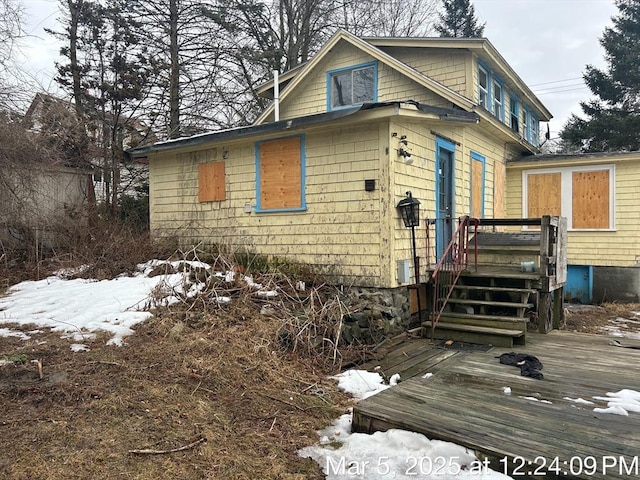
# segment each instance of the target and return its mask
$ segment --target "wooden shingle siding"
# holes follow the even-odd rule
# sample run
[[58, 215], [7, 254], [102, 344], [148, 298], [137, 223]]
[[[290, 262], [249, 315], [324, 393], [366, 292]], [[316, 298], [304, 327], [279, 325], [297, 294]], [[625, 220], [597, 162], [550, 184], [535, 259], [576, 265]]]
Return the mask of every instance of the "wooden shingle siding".
[[544, 215], [561, 215], [561, 173], [549, 173], [543, 174], [528, 175], [527, 180], [527, 216], [530, 218], [538, 218]]
[[573, 192], [572, 204], [573, 210], [572, 221], [574, 229], [604, 229], [609, 228], [610, 223], [609, 214], [609, 170], [601, 171], [573, 172], [572, 176]]
[[467, 96], [467, 63], [472, 61], [470, 54], [464, 51], [457, 51], [433, 49], [426, 50], [415, 48], [415, 49], [391, 47], [382, 48], [383, 50], [399, 60], [462, 95]]
[[[331, 56], [326, 58], [321, 61], [314, 72], [310, 72], [308, 76], [298, 88], [306, 93], [302, 96], [287, 96], [280, 104], [280, 119], [285, 119], [327, 112], [327, 71], [359, 65], [371, 62], [376, 60], [350, 44], [340, 43], [334, 49]], [[451, 103], [424, 88], [383, 63], [378, 62], [377, 97], [378, 102], [413, 100], [434, 106], [451, 107]], [[461, 66], [456, 64], [456, 84], [464, 80], [464, 64]], [[443, 73], [444, 76], [451, 76], [451, 73]], [[462, 74], [462, 80], [458, 78]]]
[[263, 142], [259, 143], [260, 187], [260, 206], [262, 210], [274, 209], [297, 208], [302, 206], [301, 177], [302, 173], [300, 136]]
[[[604, 210], [610, 211], [614, 208], [613, 218], [600, 230], [595, 229], [581, 230], [568, 230], [568, 263], [575, 265], [609, 266], [626, 267], [637, 266], [640, 261], [640, 237], [637, 232], [640, 228], [640, 205], [638, 201], [638, 185], [640, 185], [640, 153], [630, 153], [618, 156], [603, 154], [600, 164], [592, 157], [587, 164], [579, 157], [574, 161], [559, 161], [554, 164], [561, 168], [577, 168], [576, 173], [589, 173], [598, 172], [600, 187], [598, 195], [604, 195], [605, 172], [609, 172], [613, 177], [613, 186], [608, 186], [609, 194], [613, 192], [614, 205], [607, 202], [593, 208], [594, 212], [599, 212], [598, 221], [605, 219]], [[522, 197], [526, 192], [526, 185], [522, 185], [523, 171], [540, 169], [545, 165], [538, 164], [520, 165], [514, 161], [508, 167], [508, 217], [519, 218], [523, 216]], [[575, 210], [572, 221], [576, 221]], [[587, 191], [596, 189], [590, 186]], [[577, 205], [572, 201], [572, 208]], [[582, 187], [578, 187], [579, 194]]]
[[[380, 274], [383, 269], [390, 270], [388, 233], [382, 231], [382, 212], [388, 211], [387, 199], [388, 187], [382, 180], [379, 158], [384, 149], [380, 144], [379, 123], [371, 123], [330, 129], [305, 134], [306, 172], [306, 211], [259, 213], [253, 210], [247, 214], [245, 208], [257, 206], [256, 165], [256, 141], [248, 141], [227, 145], [229, 153], [225, 165], [227, 200], [218, 204], [198, 202], [198, 165], [212, 159], [212, 148], [170, 155], [158, 154], [150, 159], [151, 177], [151, 221], [153, 237], [178, 235], [182, 246], [198, 244], [218, 244], [231, 251], [242, 251], [288, 259], [310, 265], [316, 272], [334, 275], [347, 284], [383, 286], [390, 280]], [[365, 179], [375, 179], [376, 189], [370, 192], [364, 190]], [[281, 141], [268, 138], [257, 140], [260, 147]], [[293, 142], [297, 137], [284, 139]]]
[[213, 163], [203, 163], [198, 165], [198, 201], [202, 202], [221, 201], [225, 200], [225, 166], [224, 162], [215, 162]]

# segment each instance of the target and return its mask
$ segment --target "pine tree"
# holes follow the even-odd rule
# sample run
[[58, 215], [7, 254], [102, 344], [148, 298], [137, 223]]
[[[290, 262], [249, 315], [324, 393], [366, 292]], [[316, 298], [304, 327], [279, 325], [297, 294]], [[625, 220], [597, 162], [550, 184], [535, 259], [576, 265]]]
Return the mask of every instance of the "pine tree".
[[485, 24], [480, 24], [475, 15], [475, 9], [470, 0], [443, 0], [444, 13], [439, 13], [440, 23], [434, 27], [441, 37], [463, 37], [467, 38], [478, 37], [482, 37], [484, 32]]
[[588, 65], [583, 76], [585, 83], [597, 98], [580, 104], [587, 118], [583, 119], [575, 115], [571, 116], [560, 135], [567, 149], [576, 148], [585, 152], [604, 151], [627, 151], [640, 150], [640, 68], [640, 0], [617, 0], [616, 4], [620, 15], [613, 17], [613, 26], [605, 29], [600, 43], [606, 51], [605, 56], [608, 66], [604, 71]]

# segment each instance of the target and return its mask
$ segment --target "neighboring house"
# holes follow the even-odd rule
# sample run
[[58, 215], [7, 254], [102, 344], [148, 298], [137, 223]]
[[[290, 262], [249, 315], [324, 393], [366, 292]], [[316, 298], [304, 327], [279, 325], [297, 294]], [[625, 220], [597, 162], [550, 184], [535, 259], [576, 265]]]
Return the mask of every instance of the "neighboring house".
[[565, 298], [584, 302], [620, 300], [639, 302], [640, 297], [640, 236], [637, 231], [640, 226], [640, 152], [561, 155], [541, 155], [521, 158], [507, 163], [507, 216], [512, 217], [536, 217], [542, 214], [561, 215], [567, 218], [568, 228], [568, 282], [565, 288]]
[[[346, 285], [394, 289], [415, 282], [415, 273], [406, 276], [399, 265], [413, 266], [410, 231], [405, 228], [396, 207], [409, 190], [421, 203], [421, 219], [469, 214], [478, 217], [504, 217], [506, 213], [506, 162], [538, 152], [539, 121], [548, 121], [552, 115], [486, 39], [412, 38], [360, 38], [339, 30], [308, 63], [279, 77], [279, 102], [268, 107], [254, 125], [169, 141], [129, 151], [133, 159], [147, 159], [150, 166], [150, 191], [151, 229], [153, 236], [177, 236], [183, 244], [210, 243], [269, 256], [284, 257], [309, 264]], [[418, 231], [418, 255], [426, 255], [424, 221]], [[268, 98], [274, 98], [274, 82], [261, 86], [257, 92]]]
[[[109, 135], [105, 136], [99, 121], [94, 120], [86, 124], [79, 122], [74, 103], [69, 100], [62, 99], [46, 93], [36, 93], [23, 119], [23, 124], [32, 131], [39, 133], [48, 132], [56, 136], [71, 149], [76, 148], [74, 142], [83, 141], [78, 134], [79, 130], [91, 139], [90, 152], [91, 158], [88, 166], [93, 172], [93, 187], [95, 198], [97, 202], [105, 201], [110, 194], [111, 188], [110, 182], [112, 165], [104, 160], [106, 156], [104, 150], [111, 147]], [[148, 168], [145, 162], [127, 162], [121, 164], [119, 170], [119, 191], [135, 197], [139, 194], [135, 187], [148, 180]], [[157, 140], [155, 136], [143, 122], [137, 119], [126, 121], [123, 136], [123, 142], [124, 148], [131, 148], [140, 145], [152, 143]], [[86, 163], [86, 158], [81, 160]]]

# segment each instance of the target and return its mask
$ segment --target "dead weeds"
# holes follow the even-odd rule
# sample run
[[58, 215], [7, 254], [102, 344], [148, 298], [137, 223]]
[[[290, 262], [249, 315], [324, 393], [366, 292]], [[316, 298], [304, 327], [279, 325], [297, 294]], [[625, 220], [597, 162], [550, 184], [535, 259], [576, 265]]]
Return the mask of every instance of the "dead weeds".
[[[328, 364], [284, 350], [277, 341], [279, 326], [277, 319], [259, 314], [260, 305], [246, 304], [197, 313], [184, 307], [159, 310], [156, 316], [140, 326], [125, 347], [106, 346], [104, 336], [93, 341], [88, 352], [72, 353], [68, 342], [51, 333], [25, 341], [3, 337], [0, 356], [21, 351], [28, 361], [0, 367], [0, 393], [4, 413], [0, 422], [0, 477], [10, 479], [165, 479], [256, 478], [289, 479], [324, 478], [318, 466], [311, 460], [298, 457], [296, 451], [317, 441], [317, 430], [329, 424], [343, 412], [350, 401], [326, 375], [337, 370]], [[171, 453], [152, 455], [130, 453], [139, 449], [172, 450], [193, 444], [191, 448]], [[33, 360], [41, 360], [44, 375], [41, 380]]]

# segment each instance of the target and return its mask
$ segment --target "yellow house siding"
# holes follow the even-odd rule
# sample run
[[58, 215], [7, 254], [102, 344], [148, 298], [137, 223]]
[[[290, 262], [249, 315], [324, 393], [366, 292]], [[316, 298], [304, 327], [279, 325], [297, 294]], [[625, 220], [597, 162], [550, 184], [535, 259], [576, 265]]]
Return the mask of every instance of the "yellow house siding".
[[[338, 281], [373, 286], [389, 286], [389, 249], [382, 250], [381, 245], [390, 241], [381, 227], [383, 213], [387, 208], [384, 196], [389, 190], [381, 181], [380, 151], [385, 152], [379, 141], [379, 132], [389, 130], [376, 123], [306, 134], [306, 212], [245, 213], [245, 205], [255, 206], [256, 198], [255, 173], [255, 140], [246, 141], [227, 146], [229, 153], [225, 162], [226, 184], [226, 201], [199, 203], [197, 196], [197, 165], [212, 156], [213, 149], [155, 157], [151, 159], [152, 182], [150, 187], [152, 231], [154, 236], [178, 234], [184, 244], [209, 243], [222, 245], [233, 251], [246, 250], [253, 253], [292, 259], [311, 265], [318, 271], [337, 275]], [[364, 190], [365, 179], [376, 180], [376, 190], [369, 192]]]
[[[327, 72], [342, 68], [346, 68], [374, 61], [374, 58], [348, 43], [339, 43], [330, 54], [323, 58], [316, 67], [296, 88], [305, 94], [287, 96], [280, 104], [280, 118], [285, 119], [327, 112]], [[378, 71], [377, 86], [377, 102], [413, 100], [434, 106], [451, 107], [451, 102], [446, 100], [392, 68], [381, 62], [377, 62]], [[456, 69], [462, 68], [462, 81], [458, 75], [449, 72], [449, 67], [445, 67], [440, 77], [455, 76], [455, 82], [464, 81], [465, 69], [464, 64], [455, 66]]]
[[382, 49], [387, 53], [440, 83], [462, 95], [467, 96], [467, 79], [468, 69], [467, 64], [471, 62], [471, 55], [468, 51], [445, 49], [428, 49], [389, 47]]
[[[640, 229], [640, 204], [637, 193], [640, 182], [640, 154], [633, 158], [618, 159], [604, 155], [601, 159], [603, 168], [615, 163], [611, 174], [615, 174], [614, 187], [614, 230], [586, 231], [569, 230], [568, 235], [568, 263], [576, 265], [611, 266], [635, 266], [640, 260], [640, 237], [637, 233]], [[509, 164], [507, 172], [508, 202], [508, 213], [510, 217], [521, 217], [523, 205], [522, 198], [524, 194], [522, 175], [523, 169], [527, 171], [543, 168], [553, 168], [552, 164], [520, 166], [516, 162]], [[585, 163], [577, 160], [571, 163], [561, 163], [562, 167], [584, 167]], [[589, 169], [598, 170], [598, 164], [591, 162]]]
[[280, 105], [280, 119], [294, 118], [323, 112], [327, 112], [327, 82], [326, 73], [331, 70], [344, 68], [374, 61], [374, 58], [344, 41], [337, 44], [331, 53], [323, 58], [316, 67], [303, 81], [297, 88], [301, 95], [292, 95], [285, 98]]
[[[397, 133], [397, 137], [390, 137], [390, 164], [392, 198], [389, 205], [394, 208], [409, 190], [421, 203], [421, 225], [416, 231], [417, 250], [423, 267], [427, 261], [426, 254], [426, 232], [425, 219], [432, 219], [436, 217], [435, 207], [436, 181], [435, 174], [436, 138], [440, 137], [455, 142], [455, 167], [454, 218], [470, 214], [472, 169], [471, 164], [471, 151], [475, 152], [485, 157], [485, 186], [484, 209], [486, 217], [492, 217], [494, 196], [493, 173], [495, 163], [504, 164], [505, 147], [485, 136], [479, 128], [462, 124], [444, 124], [440, 122], [415, 122], [396, 120], [391, 123], [391, 133]], [[394, 226], [392, 267], [399, 260], [409, 260], [412, 278], [414, 278], [412, 257], [411, 230], [405, 227], [397, 211], [393, 211], [389, 219]], [[406, 164], [397, 154], [398, 136], [406, 135], [414, 161], [411, 165]]]

